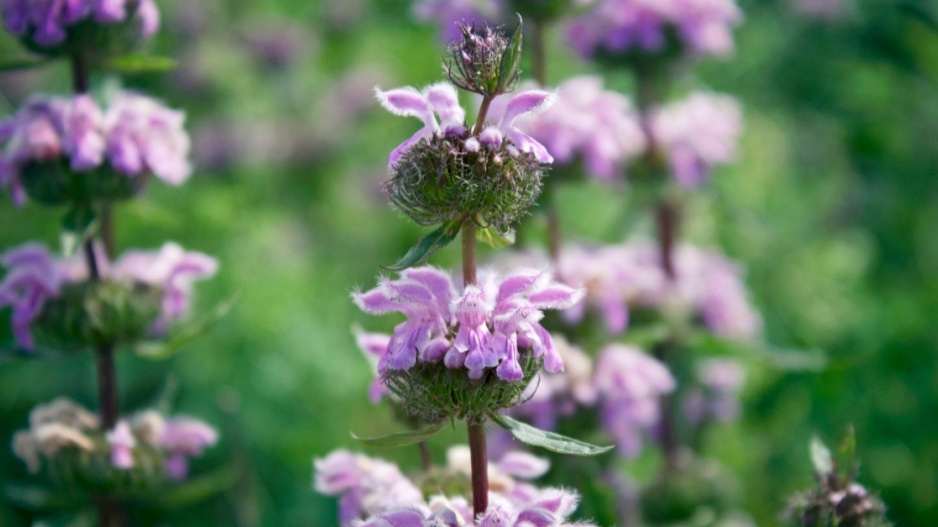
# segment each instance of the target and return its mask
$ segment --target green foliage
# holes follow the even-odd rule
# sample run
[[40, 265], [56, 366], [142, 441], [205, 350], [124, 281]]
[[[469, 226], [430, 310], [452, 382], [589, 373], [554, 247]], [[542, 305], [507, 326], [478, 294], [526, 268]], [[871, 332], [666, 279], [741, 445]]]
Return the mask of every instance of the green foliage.
[[560, 454], [582, 456], [594, 456], [609, 452], [616, 447], [608, 446], [603, 447], [594, 445], [553, 432], [542, 430], [526, 424], [501, 414], [494, 414], [493, 419], [516, 439], [527, 445], [542, 448]]
[[442, 421], [423, 429], [400, 432], [374, 437], [359, 437], [354, 432], [351, 434], [354, 439], [369, 446], [382, 447], [397, 447], [411, 445], [420, 443], [435, 435], [445, 426], [446, 422]]
[[382, 266], [384, 269], [397, 271], [423, 264], [435, 253], [449, 244], [458, 236], [461, 227], [461, 223], [457, 221], [450, 221], [424, 236], [399, 260], [395, 263], [389, 266]]

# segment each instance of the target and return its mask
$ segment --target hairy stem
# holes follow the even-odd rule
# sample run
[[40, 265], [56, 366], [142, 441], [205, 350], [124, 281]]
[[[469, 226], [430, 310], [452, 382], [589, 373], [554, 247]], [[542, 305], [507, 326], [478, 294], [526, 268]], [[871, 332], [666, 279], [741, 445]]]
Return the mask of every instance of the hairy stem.
[[462, 227], [462, 262], [464, 283], [466, 286], [476, 284], [477, 280], [476, 245], [476, 227], [471, 220], [467, 220]]
[[475, 424], [467, 423], [470, 453], [473, 510], [474, 516], [485, 513], [488, 507], [488, 494], [489, 486], [487, 470], [488, 466], [485, 427], [482, 423]]
[[427, 444], [426, 441], [420, 441], [417, 445], [420, 455], [422, 469], [426, 472], [432, 468], [433, 464], [432, 457]]
[[481, 103], [475, 124], [471, 134], [475, 136], [479, 135], [485, 126], [485, 120], [491, 103], [494, 98], [485, 94]]

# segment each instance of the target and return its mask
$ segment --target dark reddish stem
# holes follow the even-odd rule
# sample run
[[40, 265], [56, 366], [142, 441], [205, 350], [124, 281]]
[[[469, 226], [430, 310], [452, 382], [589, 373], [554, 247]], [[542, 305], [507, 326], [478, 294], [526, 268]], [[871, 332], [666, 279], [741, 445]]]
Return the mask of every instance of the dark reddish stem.
[[420, 455], [422, 469], [426, 472], [432, 468], [433, 464], [432, 457], [428, 446], [425, 440], [417, 444]]
[[475, 424], [469, 423], [467, 427], [470, 452], [473, 510], [475, 516], [485, 513], [488, 508], [488, 495], [489, 485], [487, 469], [488, 465], [485, 426], [481, 423]]
[[[117, 424], [119, 413], [117, 390], [116, 368], [113, 344], [101, 342], [96, 352], [97, 378], [102, 430], [107, 431], [113, 429]], [[119, 502], [112, 497], [104, 495], [98, 498], [99, 522], [102, 527], [116, 527], [126, 523]], [[76, 94], [87, 94], [89, 87], [87, 63], [81, 54], [75, 54], [71, 58], [73, 89]], [[99, 282], [101, 278], [101, 269], [98, 263], [93, 236], [83, 243], [84, 254], [89, 270], [90, 282]]]
[[475, 284], [477, 280], [476, 247], [476, 227], [471, 220], [467, 219], [462, 227], [462, 260], [464, 284], [469, 285]]
[[485, 120], [491, 103], [493, 99], [491, 96], [485, 95], [482, 100], [478, 114], [472, 133], [475, 136], [479, 135], [485, 126]]

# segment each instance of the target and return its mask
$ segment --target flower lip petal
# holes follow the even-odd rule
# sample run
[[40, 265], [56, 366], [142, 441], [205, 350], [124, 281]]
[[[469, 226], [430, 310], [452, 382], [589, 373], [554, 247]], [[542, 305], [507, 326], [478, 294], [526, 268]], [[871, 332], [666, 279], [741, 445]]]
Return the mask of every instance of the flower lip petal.
[[507, 104], [505, 112], [499, 124], [499, 128], [510, 126], [516, 118], [522, 115], [530, 113], [539, 112], [547, 109], [555, 102], [557, 97], [555, 92], [542, 90], [530, 90], [520, 93], [512, 97]]

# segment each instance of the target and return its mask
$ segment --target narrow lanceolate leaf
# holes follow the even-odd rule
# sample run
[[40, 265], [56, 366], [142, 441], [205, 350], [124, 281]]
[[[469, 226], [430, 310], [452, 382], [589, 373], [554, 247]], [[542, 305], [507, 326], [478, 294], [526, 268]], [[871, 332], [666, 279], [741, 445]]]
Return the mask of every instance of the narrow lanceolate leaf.
[[11, 59], [1, 62], [0, 63], [0, 72], [6, 72], [30, 69], [44, 66], [50, 63], [52, 60], [45, 58], [18, 58], [16, 59]]
[[393, 433], [388, 435], [367, 438], [357, 436], [354, 432], [350, 433], [353, 438], [367, 445], [379, 447], [396, 447], [416, 444], [425, 441], [439, 432], [445, 426], [445, 421], [420, 430]]
[[810, 452], [812, 464], [816, 473], [820, 475], [825, 475], [830, 474], [833, 470], [833, 462], [831, 452], [818, 436], [812, 436], [810, 447]]
[[582, 456], [593, 456], [608, 452], [614, 448], [613, 446], [597, 446], [552, 432], [542, 430], [518, 421], [504, 415], [497, 414], [492, 417], [499, 425], [520, 441], [530, 446], [540, 447], [557, 453]]
[[171, 71], [177, 67], [177, 62], [172, 58], [139, 54], [129, 54], [119, 57], [108, 59], [104, 64], [105, 69], [120, 73], [157, 73]]
[[399, 261], [389, 266], [380, 266], [385, 269], [397, 271], [422, 264], [428, 260], [433, 254], [453, 241], [459, 233], [460, 227], [460, 223], [455, 221], [450, 221], [437, 229], [421, 238], [416, 245], [409, 250]]
[[515, 232], [511, 231], [504, 235], [500, 234], [493, 228], [489, 227], [484, 229], [478, 229], [476, 232], [476, 236], [477, 240], [485, 243], [495, 249], [498, 249], [506, 247], [515, 243]]
[[161, 341], [148, 341], [137, 344], [134, 348], [134, 352], [141, 357], [154, 360], [162, 360], [170, 357], [212, 329], [230, 310], [236, 299], [232, 298], [218, 304], [210, 311], [201, 317], [186, 323], [178, 324], [171, 333], [169, 337]]
[[523, 41], [522, 28], [523, 24], [522, 17], [518, 13], [518, 25], [504, 54], [499, 68], [499, 79], [498, 92], [508, 91], [519, 75], [519, 68], [521, 57], [522, 39]]

